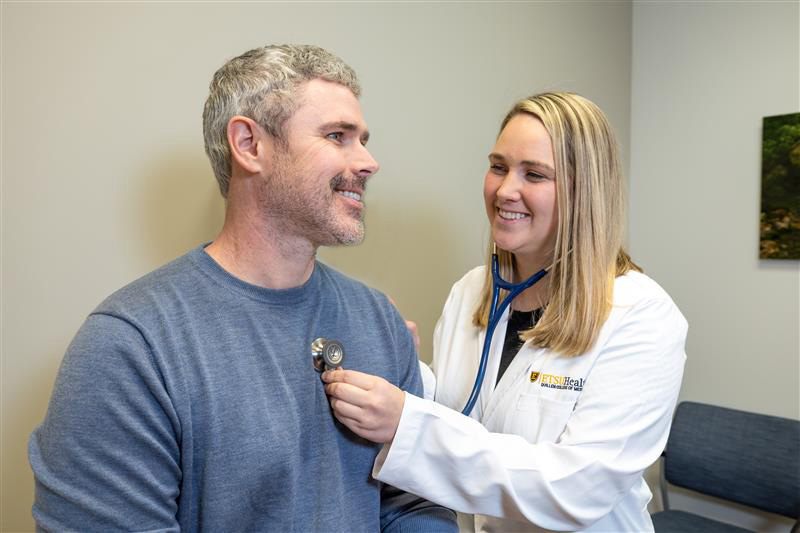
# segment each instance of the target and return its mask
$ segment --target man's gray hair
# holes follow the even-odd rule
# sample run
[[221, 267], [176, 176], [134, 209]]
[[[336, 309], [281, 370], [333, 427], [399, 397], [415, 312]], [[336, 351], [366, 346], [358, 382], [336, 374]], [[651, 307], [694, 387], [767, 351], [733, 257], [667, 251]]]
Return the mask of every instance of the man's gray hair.
[[319, 47], [310, 45], [270, 45], [251, 50], [227, 62], [214, 74], [203, 112], [203, 130], [206, 151], [223, 197], [227, 198], [231, 172], [231, 153], [227, 138], [227, 124], [233, 116], [241, 115], [252, 119], [283, 145], [286, 141], [284, 126], [298, 106], [296, 89], [300, 84], [318, 78], [340, 84], [350, 89], [357, 98], [361, 92], [356, 72], [338, 57]]

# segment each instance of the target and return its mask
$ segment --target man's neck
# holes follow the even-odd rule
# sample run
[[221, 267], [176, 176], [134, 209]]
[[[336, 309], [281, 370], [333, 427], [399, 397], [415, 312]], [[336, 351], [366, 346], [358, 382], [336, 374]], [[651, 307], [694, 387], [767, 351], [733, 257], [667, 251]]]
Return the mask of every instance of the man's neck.
[[238, 216], [228, 211], [223, 229], [219, 236], [204, 249], [220, 266], [232, 275], [251, 284], [267, 288], [278, 289], [297, 287], [305, 283], [313, 272], [315, 259], [316, 247], [306, 239], [288, 235], [277, 228], [271, 227], [268, 221]]

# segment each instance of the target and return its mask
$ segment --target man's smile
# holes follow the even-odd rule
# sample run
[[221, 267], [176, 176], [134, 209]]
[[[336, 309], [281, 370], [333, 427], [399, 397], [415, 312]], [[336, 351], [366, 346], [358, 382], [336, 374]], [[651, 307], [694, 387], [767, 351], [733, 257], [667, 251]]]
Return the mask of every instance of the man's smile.
[[362, 195], [359, 193], [354, 191], [342, 190], [335, 190], [335, 192], [347, 198], [350, 198], [356, 201], [360, 202], [361, 200]]

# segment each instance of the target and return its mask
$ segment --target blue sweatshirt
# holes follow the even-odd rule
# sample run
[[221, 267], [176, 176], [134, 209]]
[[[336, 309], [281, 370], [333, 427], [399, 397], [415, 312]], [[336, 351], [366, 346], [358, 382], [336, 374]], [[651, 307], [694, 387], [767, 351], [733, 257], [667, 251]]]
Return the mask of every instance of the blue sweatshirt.
[[34, 431], [29, 444], [29, 458], [37, 482], [33, 514], [41, 530], [293, 531], [457, 531], [453, 512], [377, 482], [369, 475], [379, 446], [357, 437], [334, 419], [318, 373], [313, 368], [309, 345], [317, 337], [338, 339], [346, 349], [344, 367], [379, 375], [403, 389], [421, 396], [421, 383], [414, 345], [399, 314], [383, 295], [317, 262], [310, 280], [300, 287], [276, 291], [251, 285], [228, 274], [200, 247], [114, 293], [89, 316], [65, 353], [44, 423]]

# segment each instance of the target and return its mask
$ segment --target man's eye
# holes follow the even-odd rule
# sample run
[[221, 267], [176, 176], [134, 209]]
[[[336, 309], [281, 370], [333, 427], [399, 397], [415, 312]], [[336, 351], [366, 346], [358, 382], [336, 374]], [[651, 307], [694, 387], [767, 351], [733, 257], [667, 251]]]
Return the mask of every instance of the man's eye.
[[490, 170], [495, 173], [504, 173], [506, 170], [504, 166], [497, 164], [494, 164], [490, 165]]
[[332, 140], [341, 141], [343, 137], [343, 132], [333, 132], [329, 134], [325, 137]]

